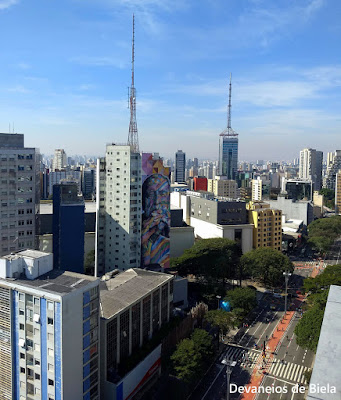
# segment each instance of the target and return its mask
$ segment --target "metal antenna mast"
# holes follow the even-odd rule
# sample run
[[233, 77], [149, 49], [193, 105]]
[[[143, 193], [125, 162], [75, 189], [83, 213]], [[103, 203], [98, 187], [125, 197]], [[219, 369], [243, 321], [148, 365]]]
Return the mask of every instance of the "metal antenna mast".
[[232, 73], [230, 73], [230, 77], [229, 92], [229, 98], [228, 111], [228, 115], [227, 128], [229, 134], [231, 130], [231, 100], [232, 84], [231, 85], [232, 77]]
[[135, 27], [134, 22], [134, 13], [133, 15], [133, 24], [132, 47], [132, 79], [130, 91], [130, 99], [129, 103], [130, 111], [130, 121], [129, 125], [128, 144], [131, 147], [132, 151], [138, 153], [139, 151], [139, 145], [137, 125], [136, 116], [136, 90], [134, 86], [134, 60], [135, 56], [134, 45]]
[[231, 124], [231, 112], [232, 104], [231, 106], [232, 87], [232, 73], [230, 73], [229, 93], [229, 100], [227, 110], [227, 127], [221, 134], [220, 132], [220, 136], [227, 137], [238, 137], [238, 134], [232, 129]]

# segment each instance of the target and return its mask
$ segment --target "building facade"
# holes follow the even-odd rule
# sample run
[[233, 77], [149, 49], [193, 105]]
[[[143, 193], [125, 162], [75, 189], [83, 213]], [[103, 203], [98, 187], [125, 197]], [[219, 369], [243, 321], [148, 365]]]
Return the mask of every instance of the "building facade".
[[224, 134], [226, 135], [221, 134], [219, 141], [219, 175], [225, 176], [230, 180], [235, 180], [238, 168], [238, 134]]
[[337, 214], [341, 214], [341, 170], [336, 174], [335, 193], [335, 213]]
[[227, 197], [233, 199], [237, 198], [237, 181], [228, 179], [224, 176], [216, 176], [215, 179], [208, 179], [208, 183], [207, 188], [208, 191], [214, 193], [215, 196]]
[[78, 195], [78, 188], [76, 183], [61, 183], [63, 184], [53, 186], [53, 261], [55, 269], [71, 271], [79, 273], [84, 273], [84, 249], [85, 227], [85, 208], [83, 196]]
[[24, 400], [70, 400], [79, 399], [96, 400], [100, 399], [99, 384], [99, 299], [98, 280], [92, 277], [73, 273], [53, 270], [52, 254], [28, 250], [0, 258], [0, 294], [2, 309], [0, 320], [1, 331], [0, 344], [1, 365], [0, 370], [0, 391], [2, 399]]
[[193, 190], [196, 191], [207, 191], [208, 189], [207, 190], [208, 185], [208, 181], [206, 177], [202, 176], [196, 176], [193, 178], [194, 184]]
[[286, 198], [291, 199], [296, 201], [301, 200], [311, 201], [313, 197], [313, 185], [311, 180], [299, 179], [290, 179], [282, 178], [282, 183], [281, 192]]
[[323, 155], [323, 151], [318, 151], [314, 149], [307, 148], [300, 151], [299, 174], [299, 178], [309, 180], [311, 180], [313, 184], [313, 190], [317, 190], [319, 191], [322, 187], [322, 173]]
[[253, 240], [253, 248], [265, 247], [269, 247], [273, 249], [281, 251], [282, 241], [282, 214], [281, 210], [271, 209], [269, 204], [262, 202], [252, 202], [252, 201], [247, 204], [247, 208], [249, 213], [249, 222], [254, 225]]
[[259, 177], [256, 178], [258, 179], [253, 179], [251, 182], [252, 193], [251, 197], [252, 201], [261, 201], [262, 199], [262, 188], [263, 182], [261, 178]]
[[337, 150], [333, 153], [328, 153], [329, 157], [328, 162], [325, 180], [325, 184], [324, 186], [329, 189], [335, 190], [336, 180], [336, 175], [339, 171], [341, 168], [341, 150]]
[[61, 171], [61, 170], [66, 168], [67, 166], [67, 156], [64, 150], [65, 149], [56, 149], [55, 151], [53, 160], [52, 165], [52, 170], [55, 171]]
[[169, 321], [173, 306], [173, 279], [172, 275], [138, 269], [130, 269], [112, 277], [107, 276], [101, 284], [100, 296], [101, 308], [101, 354], [102, 366], [101, 383], [103, 399], [113, 399], [117, 391], [117, 387], [122, 377], [118, 373], [119, 364], [133, 354], [133, 352], [145, 344], [162, 325]]
[[96, 209], [95, 275], [100, 276], [109, 271], [116, 269], [125, 270], [132, 267], [140, 267], [141, 261], [141, 223], [142, 201], [141, 154], [132, 152], [129, 145], [107, 145], [105, 158], [98, 159], [97, 168]]
[[175, 155], [175, 182], [182, 183], [186, 182], [186, 155], [182, 150], [178, 150]]
[[0, 214], [1, 218], [0, 227], [0, 234], [1, 240], [0, 255], [1, 255], [27, 248], [37, 248], [36, 233], [37, 216], [39, 212], [40, 188], [39, 163], [39, 152], [37, 149], [24, 147], [24, 135], [20, 134], [10, 134], [0, 133], [0, 170], [1, 174], [0, 183]]

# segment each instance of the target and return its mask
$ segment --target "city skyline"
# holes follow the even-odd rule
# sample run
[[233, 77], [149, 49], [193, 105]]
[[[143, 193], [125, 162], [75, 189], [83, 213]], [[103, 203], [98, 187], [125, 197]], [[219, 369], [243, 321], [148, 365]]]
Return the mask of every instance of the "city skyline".
[[341, 32], [339, 21], [340, 5], [336, 0], [300, 0], [295, 2], [251, 0], [227, 5], [222, 1], [204, 2], [199, 7], [195, 1], [115, 0], [59, 2], [56, 10], [39, 0], [32, 6], [21, 0], [0, 0], [0, 18], [2, 43], [0, 89], [0, 131], [25, 133], [25, 146], [39, 148], [43, 154], [52, 154], [55, 148], [64, 148], [67, 153], [102, 154], [105, 144], [127, 142], [130, 112], [127, 108], [127, 90], [131, 77], [131, 38], [132, 14], [135, 13], [135, 82], [137, 93], [137, 118], [141, 151], [158, 152], [165, 158], [173, 158], [178, 146], [191, 158], [218, 159], [219, 134], [226, 126], [229, 74], [233, 72], [232, 109], [232, 126], [239, 135], [239, 160], [270, 159], [288, 160], [299, 157], [299, 150], [310, 146], [326, 153], [340, 147], [339, 134], [341, 123], [338, 113], [341, 98], [338, 90], [341, 84], [341, 65], [337, 56]]

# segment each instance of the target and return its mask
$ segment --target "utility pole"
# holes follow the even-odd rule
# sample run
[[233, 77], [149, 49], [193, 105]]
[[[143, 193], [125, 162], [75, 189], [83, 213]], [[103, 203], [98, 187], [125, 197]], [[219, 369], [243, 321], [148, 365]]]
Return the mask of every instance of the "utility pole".
[[218, 304], [217, 310], [218, 309], [219, 311], [220, 307], [220, 302], [221, 296], [219, 295], [216, 296]]
[[286, 317], [287, 309], [287, 290], [289, 278], [292, 274], [288, 272], [283, 272], [283, 274], [285, 278], [285, 315]]
[[226, 391], [226, 400], [229, 400], [230, 396], [230, 376], [234, 367], [236, 366], [236, 361], [232, 361], [227, 359], [223, 359], [222, 362], [222, 364], [226, 365], [226, 386], [227, 384]]

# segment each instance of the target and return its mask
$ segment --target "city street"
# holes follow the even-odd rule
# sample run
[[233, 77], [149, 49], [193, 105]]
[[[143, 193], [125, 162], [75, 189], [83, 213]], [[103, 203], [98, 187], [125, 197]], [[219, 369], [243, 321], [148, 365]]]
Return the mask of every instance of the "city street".
[[[191, 399], [221, 400], [226, 397], [226, 368], [221, 362], [223, 358], [237, 362], [230, 377], [230, 383], [243, 387], [249, 383], [251, 376], [255, 371], [260, 370], [264, 372], [264, 376], [260, 386], [265, 388], [273, 386], [273, 391], [278, 386], [282, 387], [286, 386], [288, 393], [257, 394], [257, 400], [277, 399], [286, 400], [303, 400], [304, 395], [299, 393], [292, 393], [292, 387], [297, 384], [305, 385], [304, 373], [312, 367], [314, 356], [312, 352], [300, 348], [296, 343], [294, 330], [301, 316], [301, 311], [295, 312], [285, 331], [282, 334], [281, 321], [284, 316], [284, 298], [278, 294], [265, 293], [259, 306], [253, 313], [248, 324], [240, 329], [233, 339], [226, 343], [226, 350], [222, 355], [218, 363], [214, 366], [214, 370], [208, 375], [205, 390], [198, 397], [192, 396]], [[309, 272], [305, 269], [297, 269], [290, 279], [288, 287], [290, 292], [296, 292], [302, 286], [302, 276], [309, 276]], [[277, 332], [283, 335], [273, 355], [267, 349], [267, 342], [275, 336]], [[292, 308], [299, 307], [302, 295], [299, 299], [293, 299]], [[241, 399], [241, 393], [230, 393], [230, 399]], [[263, 347], [265, 343], [265, 357], [263, 357]], [[291, 303], [289, 299], [288, 310]]]

